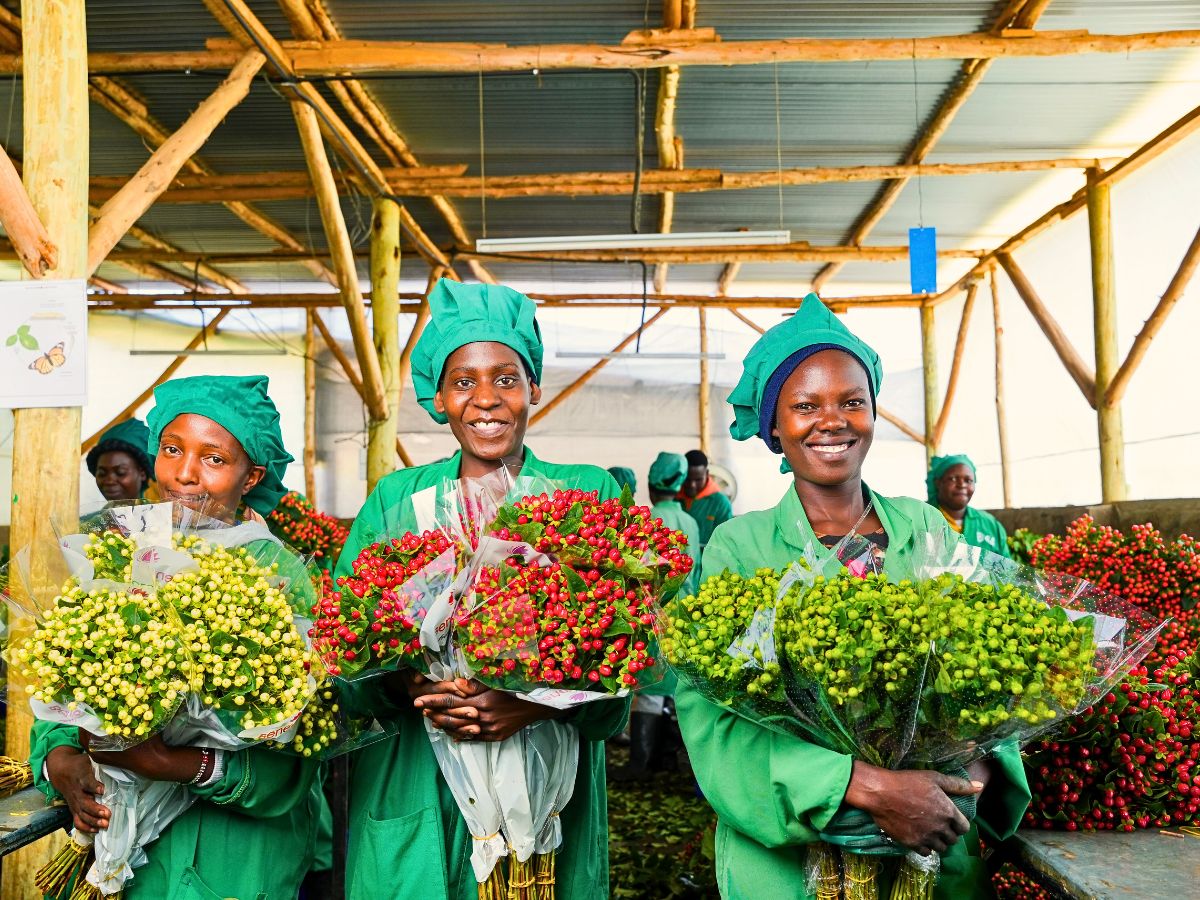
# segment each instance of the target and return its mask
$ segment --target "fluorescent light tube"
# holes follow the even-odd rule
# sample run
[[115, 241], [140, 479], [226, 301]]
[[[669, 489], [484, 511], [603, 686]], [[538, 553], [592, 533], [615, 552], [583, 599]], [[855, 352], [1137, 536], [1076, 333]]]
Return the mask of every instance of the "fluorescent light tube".
[[702, 248], [736, 246], [778, 245], [790, 243], [791, 233], [786, 230], [768, 231], [697, 232], [556, 236], [521, 238], [477, 239], [476, 251], [480, 253], [514, 253], [580, 250], [637, 249], [661, 247]]
[[556, 351], [556, 358], [618, 359], [677, 360], [724, 360], [727, 356], [723, 353], [665, 352], [599, 352], [577, 351]]

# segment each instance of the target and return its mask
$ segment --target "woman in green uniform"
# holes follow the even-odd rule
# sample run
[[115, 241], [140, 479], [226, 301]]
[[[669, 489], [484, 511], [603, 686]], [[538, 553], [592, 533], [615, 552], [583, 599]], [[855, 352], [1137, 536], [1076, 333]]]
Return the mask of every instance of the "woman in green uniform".
[[628, 487], [632, 494], [636, 494], [637, 488], [636, 474], [632, 468], [621, 466], [614, 466], [607, 469], [610, 475], [612, 475], [619, 488], [623, 489]]
[[949, 527], [968, 544], [995, 552], [1005, 557], [1011, 558], [1004, 527], [994, 516], [984, 510], [979, 510], [970, 506], [976, 486], [976, 468], [969, 456], [962, 454], [933, 457], [926, 478], [928, 502], [941, 511]]
[[[109, 827], [111, 815], [92, 767], [92, 760], [131, 771], [147, 778], [185, 783], [198, 800], [146, 848], [149, 861], [136, 869], [124, 892], [125, 900], [210, 900], [225, 897], [284, 900], [295, 897], [311, 862], [319, 809], [318, 762], [261, 747], [234, 752], [167, 746], [158, 737], [121, 752], [86, 752], [78, 728], [39, 721], [32, 728], [30, 760], [38, 787], [50, 799], [65, 799], [73, 815], [75, 827], [88, 834]], [[149, 417], [149, 452], [155, 456], [155, 474], [165, 497], [231, 523], [243, 503], [257, 516], [267, 515], [286, 491], [279, 478], [292, 458], [283, 448], [278, 412], [267, 394], [267, 378], [201, 376], [168, 382], [155, 390], [156, 404]], [[266, 540], [248, 545], [263, 562], [279, 544]], [[289, 574], [312, 593], [305, 569]]]
[[[572, 798], [560, 815], [564, 837], [556, 862], [556, 893], [563, 900], [601, 900], [608, 895], [607, 834], [603, 741], [621, 730], [629, 705], [627, 700], [600, 700], [563, 712], [465, 681], [434, 683], [409, 670], [358, 683], [354, 704], [378, 717], [395, 719], [398, 736], [363, 749], [352, 758], [347, 890], [349, 900], [420, 897], [430, 900], [475, 900], [477, 887], [469, 861], [473, 839], [437, 766], [421, 716], [459, 740], [500, 741], [539, 719], [557, 717], [578, 727], [581, 736], [578, 773]], [[393, 473], [380, 482], [357, 517], [335, 572], [345, 576], [363, 547], [382, 534], [398, 535], [418, 529], [412, 494], [454, 479], [482, 477], [505, 465], [510, 472], [545, 477], [565, 487], [599, 491], [601, 499], [619, 496], [618, 486], [605, 471], [594, 466], [555, 464], [539, 460], [524, 442], [530, 407], [540, 402], [543, 349], [532, 300], [510, 288], [439, 281], [429, 296], [431, 318], [414, 349], [411, 372], [418, 401], [437, 422], [448, 425], [461, 449], [446, 460]]]
[[98, 488], [107, 502], [144, 499], [148, 487], [154, 479], [154, 464], [147, 452], [149, 433], [147, 426], [135, 417], [121, 422], [104, 432], [96, 446], [89, 451], [85, 459], [88, 470], [94, 477]]
[[[944, 860], [935, 896], [948, 899], [988, 895], [976, 828], [1001, 839], [1016, 830], [1030, 797], [1018, 751], [1003, 752], [970, 768], [970, 781], [934, 772], [884, 770], [759, 725], [709, 701], [682, 681], [675, 694], [680, 724], [700, 786], [718, 814], [717, 851], [718, 880], [723, 897], [742, 900], [806, 898], [805, 845], [816, 841], [841, 809], [865, 810], [892, 840], [921, 853], [939, 852]], [[728, 571], [751, 576], [758, 567], [785, 567], [811, 546], [821, 552], [852, 531], [870, 540], [888, 575], [903, 577], [923, 533], [947, 528], [939, 512], [915, 499], [881, 497], [862, 483], [861, 468], [873, 439], [876, 397], [882, 373], [878, 356], [810, 294], [796, 315], [766, 332], [747, 355], [741, 379], [729, 399], [736, 416], [730, 432], [738, 440], [761, 437], [774, 453], [782, 453], [795, 479], [776, 508], [742, 515], [717, 529], [704, 554], [702, 577]], [[978, 793], [978, 817], [973, 825], [956, 809], [950, 797]]]

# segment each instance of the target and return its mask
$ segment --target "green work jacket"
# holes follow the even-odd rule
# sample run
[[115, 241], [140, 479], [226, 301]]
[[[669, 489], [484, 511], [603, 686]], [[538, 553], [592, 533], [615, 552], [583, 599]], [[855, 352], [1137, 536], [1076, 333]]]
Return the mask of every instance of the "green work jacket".
[[[145, 848], [149, 860], [135, 870], [123, 893], [124, 900], [293, 900], [312, 863], [319, 812], [318, 761], [260, 747], [225, 754], [225, 773], [216, 783], [203, 787], [188, 787], [198, 801], [167, 827], [158, 839]], [[38, 720], [32, 728], [30, 759], [37, 787], [51, 801], [61, 797], [42, 775], [45, 758], [51, 750], [64, 745], [80, 749], [75, 727]]]
[[1011, 552], [1008, 546], [1006, 531], [998, 519], [988, 512], [968, 506], [963, 519], [962, 536], [967, 544], [989, 550], [1010, 559]]
[[683, 499], [684, 508], [696, 521], [699, 527], [699, 547], [703, 550], [708, 544], [716, 528], [734, 517], [730, 500], [719, 490], [690, 501]]
[[[477, 900], [478, 890], [469, 859], [473, 840], [437, 764], [421, 717], [406, 701], [398, 704], [379, 687], [379, 679], [367, 679], [356, 684], [349, 703], [382, 719], [391, 717], [399, 727], [397, 736], [364, 748], [352, 757], [350, 787], [350, 823], [346, 893], [347, 900], [386, 900], [419, 896], [428, 900]], [[608, 896], [607, 818], [604, 741], [622, 729], [631, 703], [628, 697], [622, 700], [601, 700], [580, 706], [565, 719], [580, 731], [580, 762], [573, 795], [561, 814], [563, 841], [556, 860], [557, 896], [562, 900], [602, 900]], [[337, 576], [349, 573], [362, 547], [384, 533], [397, 537], [418, 527], [410, 497], [417, 492], [459, 477], [460, 453], [427, 466], [400, 470], [382, 479], [357, 516], [336, 568]], [[620, 496], [620, 490], [610, 474], [592, 465], [558, 465], [541, 462], [527, 448], [522, 475], [539, 475], [566, 487], [598, 491], [603, 500]]]
[[[853, 758], [758, 725], [713, 703], [681, 680], [675, 695], [679, 722], [698, 782], [718, 815], [716, 842], [718, 884], [725, 900], [799, 900], [811, 896], [805, 891], [805, 845], [814, 842], [841, 806], [851, 773]], [[741, 515], [716, 531], [704, 554], [702, 577], [706, 578], [726, 570], [748, 576], [760, 567], [780, 568], [799, 558], [808, 545], [828, 554], [818, 543], [794, 488], [790, 488], [776, 508]], [[886, 499], [872, 493], [875, 509], [889, 538], [884, 571], [903, 578], [919, 537], [923, 532], [949, 529], [938, 509], [909, 498]], [[977, 824], [985, 834], [1002, 840], [1014, 833], [1031, 798], [1018, 750], [996, 753], [997, 774], [981, 799]], [[974, 827], [946, 853], [934, 896], [942, 900], [991, 896], [979, 851], [978, 828]], [[886, 896], [887, 885], [881, 885], [880, 896]]]

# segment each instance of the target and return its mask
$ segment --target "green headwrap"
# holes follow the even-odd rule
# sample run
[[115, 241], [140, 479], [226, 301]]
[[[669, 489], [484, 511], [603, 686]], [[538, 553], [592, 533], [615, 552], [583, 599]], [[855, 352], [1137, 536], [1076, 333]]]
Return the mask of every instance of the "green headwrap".
[[958, 465], [965, 465], [970, 469], [972, 476], [976, 477], [976, 467], [970, 457], [964, 454], [956, 454], [954, 455], [936, 456], [931, 460], [926, 480], [928, 502], [934, 506], [938, 506], [937, 486], [936, 482], [943, 476], [948, 469]]
[[284, 449], [277, 408], [267, 393], [269, 380], [265, 375], [249, 376], [195, 376], [166, 382], [154, 390], [155, 405], [148, 415], [149, 436], [148, 451], [157, 456], [161, 434], [165, 427], [177, 417], [184, 414], [200, 415], [221, 425], [239, 442], [254, 465], [265, 467], [263, 479], [243, 498], [247, 505], [263, 516], [269, 515], [286, 492], [281, 480], [286, 467], [294, 458]]
[[681, 487], [687, 476], [688, 466], [687, 459], [681, 454], [660, 452], [650, 468], [648, 475], [648, 485], [652, 491], [667, 493], [676, 493]]
[[636, 479], [636, 474], [632, 468], [620, 466], [614, 466], [607, 470], [618, 484], [622, 488], [628, 487], [632, 493], [636, 493], [637, 484]]
[[765, 332], [754, 344], [743, 363], [743, 374], [728, 399], [734, 410], [734, 420], [730, 426], [731, 437], [742, 442], [760, 435], [760, 416], [768, 383], [776, 372], [790, 357], [807, 348], [822, 345], [844, 350], [856, 358], [868, 372], [873, 397], [877, 396], [882, 382], [882, 367], [878, 354], [849, 330], [814, 294], [809, 293], [795, 314]]
[[104, 432], [97, 443], [86, 455], [86, 464], [89, 472], [95, 476], [99, 458], [106, 453], [116, 451], [127, 452], [146, 472], [150, 480], [154, 480], [154, 471], [153, 458], [147, 454], [149, 431], [145, 423], [135, 418], [130, 418], [119, 423]]
[[416, 398], [436, 422], [444, 425], [448, 420], [446, 416], [435, 411], [433, 401], [439, 387], [446, 361], [454, 351], [467, 344], [479, 342], [496, 342], [508, 346], [519, 354], [532, 380], [538, 383], [542, 375], [543, 347], [539, 328], [535, 318], [536, 304], [523, 294], [503, 285], [465, 284], [440, 278], [429, 295], [430, 318], [412, 353], [411, 370]]

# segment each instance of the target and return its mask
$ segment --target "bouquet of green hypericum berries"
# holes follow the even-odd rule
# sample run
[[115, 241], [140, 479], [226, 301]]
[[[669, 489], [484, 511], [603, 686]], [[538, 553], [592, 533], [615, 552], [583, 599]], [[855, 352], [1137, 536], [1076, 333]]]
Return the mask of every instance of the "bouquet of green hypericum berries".
[[[990, 552], [928, 534], [903, 578], [883, 574], [867, 542], [852, 535], [828, 553], [812, 550], [786, 570], [759, 569], [751, 578], [727, 572], [710, 577], [695, 595], [676, 600], [666, 611], [662, 646], [671, 665], [709, 699], [761, 724], [874, 765], [894, 769], [932, 769], [961, 774], [967, 765], [1003, 745], [1028, 741], [1090, 705], [1148, 653], [1162, 626], [1119, 598], [1072, 577], [1041, 573]], [[843, 809], [810, 850], [811, 894], [853, 900], [877, 896], [882, 862], [887, 856], [905, 857], [892, 876], [892, 900], [931, 896], [937, 857], [927, 861], [892, 843], [863, 811]]]

